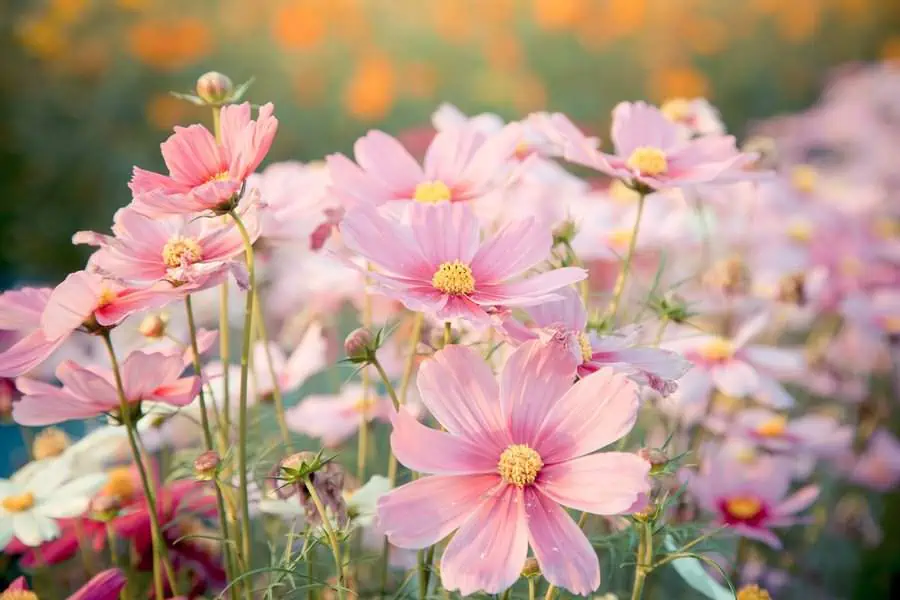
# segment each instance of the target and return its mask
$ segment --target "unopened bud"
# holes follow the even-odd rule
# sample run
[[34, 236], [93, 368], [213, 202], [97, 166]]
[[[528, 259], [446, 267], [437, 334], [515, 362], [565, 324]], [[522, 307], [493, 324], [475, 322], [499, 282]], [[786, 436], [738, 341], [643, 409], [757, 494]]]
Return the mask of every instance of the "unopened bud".
[[210, 104], [217, 105], [222, 104], [228, 100], [234, 92], [234, 88], [233, 83], [230, 78], [223, 74], [215, 71], [210, 71], [201, 76], [197, 81], [196, 88], [197, 95], [203, 100]]
[[567, 245], [571, 243], [577, 232], [577, 227], [574, 221], [570, 220], [566, 220], [555, 229], [553, 231], [553, 244], [558, 245], [562, 244]]
[[366, 328], [357, 328], [346, 337], [344, 343], [344, 349], [347, 356], [352, 359], [362, 359], [366, 357], [371, 348], [373, 340], [372, 334]]
[[62, 430], [54, 427], [50, 427], [37, 434], [32, 445], [32, 454], [35, 460], [40, 460], [61, 455], [71, 445], [71, 440], [67, 434]]
[[156, 340], [161, 338], [165, 335], [168, 322], [168, 316], [163, 314], [149, 314], [141, 322], [138, 328], [140, 334], [145, 337]]
[[93, 498], [89, 506], [89, 514], [96, 520], [103, 521], [107, 521], [111, 520], [117, 516], [122, 508], [120, 499], [116, 496], [102, 494]]
[[764, 589], [755, 584], [742, 587], [737, 593], [736, 600], [771, 600], [770, 594]]
[[193, 465], [195, 478], [200, 481], [212, 481], [216, 476], [220, 462], [220, 458], [216, 451], [210, 450], [199, 455], [194, 461]]
[[651, 467], [650, 474], [656, 474], [663, 470], [669, 461], [669, 457], [662, 450], [654, 448], [645, 448], [640, 449], [637, 453], [638, 456], [650, 463]]
[[537, 560], [532, 557], [528, 557], [526, 560], [521, 572], [521, 576], [527, 578], [532, 578], [537, 577], [541, 575], [540, 567]]

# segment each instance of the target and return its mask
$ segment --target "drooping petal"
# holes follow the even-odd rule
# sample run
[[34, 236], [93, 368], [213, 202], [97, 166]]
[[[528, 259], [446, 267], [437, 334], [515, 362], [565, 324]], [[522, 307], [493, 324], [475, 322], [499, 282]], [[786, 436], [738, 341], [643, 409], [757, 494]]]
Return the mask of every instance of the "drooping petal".
[[775, 507], [775, 514], [779, 517], [793, 515], [806, 509], [814, 503], [818, 497], [820, 492], [819, 486], [815, 485], [808, 485], [797, 491]]
[[627, 512], [640, 496], [651, 491], [648, 476], [650, 464], [634, 454], [619, 452], [602, 452], [546, 466], [541, 469], [536, 484], [541, 491], [554, 501], [571, 508], [596, 514], [610, 515]]

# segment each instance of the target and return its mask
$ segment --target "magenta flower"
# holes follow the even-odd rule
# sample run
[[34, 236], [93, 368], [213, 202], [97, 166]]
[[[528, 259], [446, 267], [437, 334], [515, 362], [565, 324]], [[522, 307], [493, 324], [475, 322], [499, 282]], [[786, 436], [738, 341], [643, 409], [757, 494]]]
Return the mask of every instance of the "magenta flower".
[[439, 132], [430, 143], [422, 167], [396, 139], [380, 131], [371, 131], [357, 141], [354, 147], [356, 163], [341, 154], [331, 154], [326, 159], [331, 176], [331, 194], [349, 209], [358, 205], [378, 206], [396, 200], [415, 201], [430, 204], [446, 201], [455, 202], [476, 199], [499, 189], [508, 182], [513, 167], [516, 149], [522, 135], [519, 124], [511, 124], [491, 135], [486, 135], [475, 126], [460, 126]]
[[[93, 577], [73, 594], [69, 596], [67, 600], [117, 600], [121, 591], [125, 586], [126, 578], [117, 567], [100, 572]], [[6, 598], [9, 593], [9, 599], [32, 597], [37, 598], [37, 596], [18, 596], [15, 592], [25, 592], [29, 590], [25, 577], [19, 577], [10, 584], [3, 593], [0, 593], [0, 597]]]
[[586, 137], [562, 114], [537, 114], [529, 120], [536, 127], [543, 128], [550, 139], [556, 140], [566, 160], [592, 168], [637, 187], [655, 190], [672, 187], [708, 183], [727, 183], [755, 178], [749, 167], [756, 159], [756, 155], [738, 152], [733, 136], [711, 135], [686, 140], [680, 126], [669, 119], [657, 108], [642, 102], [622, 102], [614, 109], [611, 135], [616, 153], [612, 155], [597, 151], [596, 139]]
[[393, 410], [391, 401], [386, 397], [372, 393], [366, 399], [361, 385], [351, 384], [343, 387], [338, 395], [311, 395], [295, 406], [286, 411], [285, 419], [290, 430], [312, 437], [320, 439], [325, 446], [336, 447], [359, 430], [362, 415], [369, 422], [376, 420], [389, 423]]
[[791, 462], [770, 458], [759, 458], [752, 469], [723, 453], [711, 457], [702, 472], [691, 478], [689, 488], [700, 507], [715, 514], [716, 523], [728, 526], [741, 536], [757, 540], [777, 549], [782, 547], [781, 541], [771, 529], [793, 525], [799, 521], [797, 514], [807, 508], [818, 498], [819, 486], [812, 485], [804, 487], [787, 497], [791, 481]]
[[[20, 424], [32, 426], [48, 425], [74, 419], [84, 419], [118, 411], [120, 404], [112, 371], [94, 367], [86, 368], [66, 360], [56, 369], [56, 377], [64, 384], [61, 388], [39, 381], [20, 377], [15, 383], [24, 396], [13, 406], [13, 419]], [[137, 406], [143, 401], [160, 402], [177, 406], [183, 406], [191, 402], [199, 390], [202, 381], [197, 376], [181, 377], [184, 367], [184, 359], [180, 353], [165, 354], [134, 351], [121, 364], [122, 382], [126, 399], [130, 405]]]
[[526, 279], [510, 281], [536, 266], [548, 257], [552, 243], [551, 233], [532, 218], [510, 222], [489, 239], [481, 243], [478, 220], [467, 206], [447, 203], [434, 206], [412, 205], [408, 225], [384, 217], [371, 207], [361, 206], [347, 215], [340, 229], [347, 246], [378, 268], [369, 274], [384, 294], [401, 301], [411, 310], [426, 312], [442, 320], [464, 318], [476, 324], [487, 324], [490, 319], [488, 311], [497, 306], [526, 306], [560, 298], [557, 290], [587, 277], [582, 268], [568, 267], [545, 272]]
[[[90, 260], [91, 268], [106, 276], [141, 285], [165, 280], [176, 286], [189, 283], [193, 292], [214, 286], [224, 281], [229, 272], [234, 272], [239, 283], [246, 282], [246, 273], [242, 258], [244, 247], [240, 233], [233, 221], [223, 223], [220, 219], [187, 217], [183, 215], [165, 217], [145, 215], [130, 206], [116, 213], [113, 229], [115, 236], [110, 236], [89, 232], [78, 232], [73, 238], [73, 242], [101, 246]], [[253, 242], [260, 236], [260, 228], [255, 208], [244, 214], [244, 223]]]
[[[79, 271], [71, 274], [47, 296], [46, 292], [38, 290], [29, 292], [35, 303], [33, 309], [29, 310], [17, 302], [13, 307], [0, 305], [0, 312], [13, 315], [22, 314], [31, 325], [30, 331], [17, 342], [0, 354], [0, 377], [11, 377], [24, 374], [45, 360], [77, 330], [95, 332], [102, 327], [112, 327], [130, 315], [141, 310], [161, 307], [177, 297], [179, 292], [168, 281], [144, 288], [129, 287], [86, 271]], [[41, 302], [45, 302], [38, 323], [34, 317]]]
[[550, 301], [525, 309], [533, 321], [524, 326], [509, 315], [504, 317], [503, 328], [513, 346], [536, 338], [564, 352], [574, 363], [578, 376], [585, 377], [607, 366], [630, 375], [638, 383], [649, 386], [666, 396], [678, 388], [675, 381], [684, 375], [692, 364], [673, 351], [656, 348], [636, 346], [635, 334], [599, 336], [586, 330], [587, 314], [580, 296], [571, 288], [564, 288], [558, 291], [563, 299]]
[[209, 210], [224, 212], [233, 208], [245, 180], [256, 169], [268, 152], [278, 127], [278, 121], [273, 115], [273, 105], [269, 103], [260, 107], [257, 121], [252, 121], [250, 103], [221, 107], [221, 142], [217, 141], [212, 133], [201, 125], [175, 128], [175, 133], [160, 146], [169, 174], [165, 175], [151, 172], [135, 167], [130, 185], [136, 209], [154, 216], [166, 214], [191, 214]]
[[395, 415], [391, 446], [399, 461], [414, 471], [431, 474], [392, 491], [379, 500], [377, 508], [379, 523], [392, 543], [402, 548], [422, 548], [435, 544], [457, 529], [443, 554], [440, 571], [444, 587], [468, 595], [480, 590], [496, 594], [518, 580], [530, 545], [547, 581], [583, 596], [600, 586], [599, 561], [590, 543], [562, 506], [597, 514], [629, 513], [649, 490], [649, 463], [633, 454], [617, 452], [591, 454], [625, 435], [634, 425], [639, 403], [634, 382], [607, 369], [572, 385], [571, 364], [560, 353], [550, 352], [535, 340], [521, 345], [508, 359], [498, 383], [487, 365], [476, 352], [461, 346], [448, 346], [420, 367], [418, 385], [422, 400], [446, 432], [421, 425], [405, 408]]

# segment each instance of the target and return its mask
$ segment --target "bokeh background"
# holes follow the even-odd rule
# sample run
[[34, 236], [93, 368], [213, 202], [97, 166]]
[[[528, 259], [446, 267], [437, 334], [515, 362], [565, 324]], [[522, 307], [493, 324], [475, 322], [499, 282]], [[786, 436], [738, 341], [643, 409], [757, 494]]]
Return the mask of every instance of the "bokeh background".
[[190, 91], [198, 74], [213, 68], [227, 73], [237, 82], [255, 76], [249, 99], [274, 102], [282, 125], [270, 160], [319, 158], [331, 151], [347, 151], [356, 137], [375, 126], [395, 133], [423, 125], [439, 101], [450, 101], [468, 112], [491, 110], [512, 118], [543, 107], [563, 111], [602, 132], [611, 107], [619, 100], [704, 95], [720, 106], [731, 129], [740, 135], [755, 119], [804, 107], [814, 99], [829, 70], [846, 62], [900, 57], [900, 2], [891, 0], [4, 0], [0, 25], [0, 286], [18, 281], [53, 280], [83, 265], [86, 251], [69, 245], [71, 233], [82, 228], [106, 229], [113, 210], [129, 201], [126, 184], [132, 164], [161, 169], [158, 146], [174, 124], [208, 119], [207, 112], [168, 95], [169, 90]]

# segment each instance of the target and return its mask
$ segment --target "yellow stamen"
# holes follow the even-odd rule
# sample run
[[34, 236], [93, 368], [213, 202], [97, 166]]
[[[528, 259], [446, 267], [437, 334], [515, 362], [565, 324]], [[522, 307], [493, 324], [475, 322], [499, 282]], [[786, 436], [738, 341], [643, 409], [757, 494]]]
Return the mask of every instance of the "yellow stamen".
[[97, 307], [100, 308], [104, 307], [112, 303], [118, 297], [118, 293], [109, 287], [104, 285], [101, 290], [98, 299], [97, 303]]
[[668, 170], [668, 162], [665, 154], [661, 149], [650, 147], [639, 147], [634, 150], [626, 161], [626, 165], [631, 169], [645, 175], [655, 176], [664, 173]]
[[25, 493], [5, 497], [0, 504], [7, 512], [16, 513], [26, 511], [33, 507], [35, 503], [35, 496], [30, 492], [25, 492]]
[[627, 248], [628, 247], [633, 236], [633, 229], [622, 229], [618, 230], [615, 230], [609, 233], [608, 236], [609, 245], [615, 247]]
[[771, 595], [764, 589], [755, 584], [751, 584], [740, 588], [737, 593], [736, 600], [772, 600]]
[[580, 347], [581, 355], [583, 362], [589, 362], [592, 358], [593, 352], [590, 340], [587, 334], [583, 332], [579, 332], [577, 335], [577, 339]]
[[202, 259], [202, 249], [196, 239], [187, 237], [177, 236], [170, 239], [164, 246], [162, 250], [162, 258], [167, 267], [174, 268], [180, 267], [184, 264], [191, 264]]
[[28, 590], [6, 590], [0, 594], [0, 600], [40, 600], [36, 593]]
[[726, 500], [725, 505], [726, 509], [730, 515], [738, 519], [747, 520], [757, 516], [762, 510], [762, 504], [756, 497], [742, 496], [738, 496]]
[[799, 192], [808, 194], [813, 192], [816, 188], [818, 180], [818, 174], [814, 166], [802, 164], [794, 167], [791, 172], [790, 177], [793, 187]]
[[539, 454], [527, 445], [521, 444], [515, 444], [507, 447], [501, 455], [498, 464], [498, 472], [507, 483], [521, 487], [532, 484], [543, 466], [543, 462]]
[[714, 361], [724, 361], [732, 358], [735, 350], [734, 345], [728, 340], [720, 337], [712, 340], [702, 347], [700, 352], [707, 360]]
[[449, 201], [451, 198], [451, 192], [448, 186], [439, 179], [434, 181], [427, 181], [417, 184], [413, 197], [416, 201], [428, 204], [436, 204], [443, 201]]
[[787, 418], [781, 415], [776, 415], [757, 426], [755, 433], [763, 437], [781, 437], [785, 432], [787, 424]]
[[32, 445], [32, 452], [34, 459], [39, 460], [60, 455], [67, 449], [71, 442], [69, 436], [62, 430], [54, 427], [50, 427], [42, 431], [36, 436]]
[[452, 295], [465, 295], [472, 294], [475, 289], [475, 280], [471, 268], [467, 265], [458, 260], [453, 260], [455, 261], [442, 263], [433, 276], [432, 281], [434, 288], [444, 293]]
[[794, 221], [788, 225], [786, 232], [789, 238], [790, 238], [794, 241], [805, 244], [812, 240], [814, 232], [813, 226], [808, 221]]
[[102, 495], [112, 496], [124, 501], [132, 499], [135, 495], [137, 491], [133, 475], [129, 467], [116, 467], [107, 472], [108, 478], [107, 482], [101, 490]]
[[217, 181], [226, 181], [231, 178], [229, 170], [225, 170], [217, 173], [211, 176], [206, 182]]
[[756, 452], [753, 447], [747, 446], [740, 449], [735, 453], [735, 457], [737, 461], [743, 464], [748, 465], [753, 465], [757, 460], [758, 456]]
[[692, 116], [692, 109], [691, 102], [684, 98], [679, 97], [668, 100], [659, 108], [666, 118], [673, 122], [678, 123], [686, 121]]

